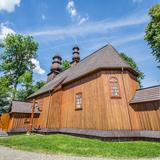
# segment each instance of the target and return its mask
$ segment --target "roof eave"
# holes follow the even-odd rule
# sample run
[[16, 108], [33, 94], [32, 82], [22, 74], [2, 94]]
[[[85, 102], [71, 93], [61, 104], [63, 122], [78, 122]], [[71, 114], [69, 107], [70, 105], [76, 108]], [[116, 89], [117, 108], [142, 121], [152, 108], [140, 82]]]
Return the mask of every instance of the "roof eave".
[[129, 105], [130, 104], [135, 104], [142, 103], [146, 103], [151, 102], [160, 101], [160, 99], [151, 99], [153, 100], [148, 100], [136, 101], [130, 101]]
[[89, 72], [87, 72], [87, 73], [80, 76], [76, 78], [71, 80], [64, 83], [63, 84], [63, 85], [66, 84], [70, 83], [77, 80], [78, 79], [79, 79], [88, 75], [89, 74], [93, 73], [100, 70], [108, 70], [115, 69], [113, 70], [119, 69], [117, 70], [122, 70], [122, 68], [124, 69], [128, 69], [130, 71], [136, 76], [138, 76], [133, 73], [138, 73], [131, 68], [127, 67], [98, 67], [100, 68], [97, 68]]

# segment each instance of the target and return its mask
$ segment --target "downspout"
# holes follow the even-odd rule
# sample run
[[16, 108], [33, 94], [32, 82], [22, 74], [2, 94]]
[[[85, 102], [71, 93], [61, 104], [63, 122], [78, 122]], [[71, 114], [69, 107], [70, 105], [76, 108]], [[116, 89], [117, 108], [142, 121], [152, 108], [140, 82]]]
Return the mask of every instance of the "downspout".
[[123, 75], [124, 73], [124, 68], [122, 66], [121, 70], [122, 68], [122, 74], [121, 74], [123, 85], [124, 92], [125, 96], [126, 103], [128, 108], [127, 107], [129, 119], [130, 123], [131, 131], [132, 129], [131, 119], [130, 115], [128, 102], [126, 90], [124, 79]]

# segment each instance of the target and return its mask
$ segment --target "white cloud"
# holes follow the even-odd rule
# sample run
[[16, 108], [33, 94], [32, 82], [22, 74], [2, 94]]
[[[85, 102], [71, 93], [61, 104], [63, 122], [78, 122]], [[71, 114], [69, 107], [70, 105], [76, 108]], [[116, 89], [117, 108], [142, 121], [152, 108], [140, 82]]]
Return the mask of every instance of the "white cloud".
[[141, 33], [136, 33], [136, 34], [121, 38], [117, 39], [111, 42], [114, 44], [119, 45], [121, 45], [132, 41], [141, 40], [139, 39], [144, 39], [144, 32], [139, 32]]
[[82, 17], [78, 12], [75, 6], [75, 4], [73, 0], [69, 0], [67, 4], [66, 9], [70, 15], [73, 21], [74, 19], [76, 21], [78, 25], [80, 25], [85, 22], [88, 21], [88, 17]]
[[145, 15], [140, 15], [142, 16], [137, 15], [133, 15], [133, 16], [128, 17], [116, 20], [110, 21], [107, 20], [94, 22], [81, 25], [77, 26], [68, 26], [61, 28], [51, 28], [51, 29], [34, 32], [30, 33], [34, 36], [53, 36], [60, 37], [64, 36], [63, 37], [67, 36], [68, 37], [79, 36], [83, 36], [95, 33], [105, 33], [111, 30], [118, 28], [126, 27], [131, 26], [143, 24], [147, 23], [149, 19], [149, 17]]
[[144, 0], [132, 0], [133, 3], [140, 3]]
[[87, 21], [88, 21], [88, 17], [84, 18], [86, 17], [82, 17], [79, 21], [78, 25], [80, 25]]
[[42, 20], [45, 20], [46, 18], [45, 14], [42, 14], [41, 16]]
[[15, 31], [12, 29], [8, 27], [3, 23], [1, 23], [0, 26], [0, 41], [2, 41], [7, 35], [8, 34], [12, 34], [10, 33], [15, 34]]
[[77, 16], [77, 11], [73, 0], [69, 0], [67, 4], [66, 8], [69, 13], [71, 17], [73, 17]]
[[21, 0], [0, 0], [0, 11], [14, 12], [12, 11], [14, 11], [16, 6], [20, 6], [20, 4]]
[[45, 70], [41, 68], [40, 63], [38, 60], [34, 59], [31, 60], [34, 65], [35, 65], [35, 69], [33, 71], [36, 73], [40, 74], [44, 74], [45, 72]]

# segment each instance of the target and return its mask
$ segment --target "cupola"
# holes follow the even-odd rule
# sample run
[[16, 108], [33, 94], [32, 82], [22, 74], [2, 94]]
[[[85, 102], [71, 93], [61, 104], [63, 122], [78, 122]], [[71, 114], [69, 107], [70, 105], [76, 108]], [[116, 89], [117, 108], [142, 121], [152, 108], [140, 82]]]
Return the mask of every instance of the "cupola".
[[62, 59], [60, 55], [58, 54], [57, 54], [53, 56], [52, 66], [51, 67], [49, 75], [48, 73], [47, 82], [48, 82], [54, 79], [56, 76], [58, 74], [62, 71], [61, 64]]
[[80, 61], [79, 50], [80, 50], [78, 46], [74, 46], [73, 49], [73, 55], [71, 65], [75, 65]]

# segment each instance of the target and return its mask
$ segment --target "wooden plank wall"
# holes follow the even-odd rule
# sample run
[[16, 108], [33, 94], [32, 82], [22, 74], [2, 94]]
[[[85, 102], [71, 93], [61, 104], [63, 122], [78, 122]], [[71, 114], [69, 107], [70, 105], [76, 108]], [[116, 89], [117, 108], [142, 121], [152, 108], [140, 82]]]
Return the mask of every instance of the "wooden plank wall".
[[[13, 113], [11, 116], [9, 127], [9, 129], [16, 128], [28, 128], [29, 126], [31, 115], [31, 114], [16, 113]], [[37, 114], [34, 115], [33, 123], [33, 127], [36, 128], [39, 126], [37, 124], [39, 115]]]
[[[145, 129], [152, 130], [160, 130], [158, 124], [160, 124], [159, 118], [160, 114], [158, 110], [156, 111], [152, 109], [146, 113], [146, 111], [142, 112], [143, 111], [135, 111], [135, 109], [129, 105], [130, 100], [132, 99], [135, 93], [136, 89], [138, 89], [139, 85], [134, 76], [127, 71], [123, 72], [123, 76], [121, 71], [102, 71], [98, 73], [91, 74], [84, 78], [72, 83], [65, 86], [63, 90], [62, 100], [61, 117], [61, 128], [75, 128], [88, 129], [111, 130], [147, 130]], [[114, 76], [119, 80], [119, 85], [121, 94], [121, 98], [111, 98], [110, 95], [109, 79]], [[75, 94], [82, 91], [82, 98], [83, 96], [82, 102], [83, 110], [75, 110]], [[147, 108], [146, 107], [145, 103], [144, 105], [143, 108]], [[151, 105], [147, 107], [152, 108]]]
[[3, 113], [0, 118], [0, 128], [2, 128], [2, 130], [7, 131], [9, 126], [10, 121], [10, 117], [9, 113]]
[[[128, 104], [130, 104], [129, 103], [133, 97], [137, 89], [139, 89], [139, 85], [137, 81], [135, 79], [131, 73], [127, 72], [126, 76], [124, 80], [125, 88], [126, 88], [127, 98]], [[140, 120], [138, 115], [133, 109], [130, 105], [128, 105], [129, 110], [131, 125], [131, 129], [134, 130], [139, 130], [143, 129], [141, 127]]]
[[47, 120], [47, 128], [60, 128], [60, 123], [61, 119], [60, 121], [61, 108], [62, 96], [62, 92], [60, 89], [58, 92], [57, 90], [54, 94], [53, 92], [50, 103], [48, 115]]
[[160, 130], [160, 101], [157, 101], [153, 102], [147, 102], [143, 103], [135, 104], [132, 105], [132, 109], [134, 110], [137, 115], [138, 119], [140, 120], [139, 122], [142, 130]]
[[[133, 75], [125, 70], [122, 76], [122, 71], [118, 71], [114, 70], [110, 71], [104, 71], [106, 70], [90, 74], [83, 78], [71, 83], [66, 85], [60, 90], [50, 94], [39, 95], [36, 99], [40, 105], [42, 110], [39, 118], [37, 124], [39, 126], [42, 128], [71, 128], [103, 130], [160, 130], [160, 111], [154, 109], [155, 104], [142, 104], [134, 106], [129, 105], [130, 100], [132, 99], [136, 91], [139, 87], [138, 83]], [[113, 76], [117, 78], [119, 82], [119, 86], [120, 90], [121, 98], [111, 98], [109, 82], [110, 77], [114, 77]], [[82, 91], [82, 110], [75, 110], [75, 94]], [[138, 108], [144, 108], [141, 110], [135, 109]]]
[[[130, 121], [128, 105], [126, 102], [122, 80], [121, 73], [120, 71], [103, 71], [103, 72], [91, 74], [85, 78], [81, 79], [78, 81], [64, 87], [62, 99], [61, 122], [61, 127], [64, 128], [76, 128], [89, 129], [112, 130], [131, 130], [131, 125]], [[115, 99], [111, 99], [110, 95], [109, 78], [111, 77], [114, 76], [118, 78], [121, 94], [121, 98]], [[83, 109], [78, 111], [75, 111], [75, 94], [79, 92], [82, 92], [83, 100]], [[123, 78], [127, 78], [127, 74], [125, 74]]]
[[[131, 125], [129, 112], [127, 94], [126, 96], [125, 90], [126, 90], [125, 86], [128, 85], [124, 82], [127, 77], [128, 76], [126, 72], [122, 75], [122, 72], [120, 71], [104, 71], [103, 70], [102, 75], [104, 90], [104, 99], [105, 105], [104, 103], [106, 115], [102, 118], [108, 117], [107, 118], [109, 122], [109, 127], [105, 125], [103, 129], [106, 130], [131, 130]], [[111, 98], [110, 87], [109, 81], [111, 77], [116, 77], [118, 80], [120, 92], [120, 98]]]
[[38, 121], [38, 126], [40, 126], [40, 128], [59, 128], [60, 126], [60, 118], [61, 102], [62, 94], [62, 90], [59, 90], [53, 93], [41, 95], [36, 98], [36, 103], [37, 101], [41, 109], [41, 113], [39, 118]]
[[41, 109], [41, 111], [38, 121], [38, 126], [42, 128], [46, 128], [47, 126], [47, 119], [49, 111], [49, 108], [51, 96], [50, 94], [43, 94], [45, 95], [41, 95], [37, 97], [36, 98], [36, 103], [37, 101]]
[[0, 130], [2, 127], [1, 118], [1, 114], [0, 117]]

